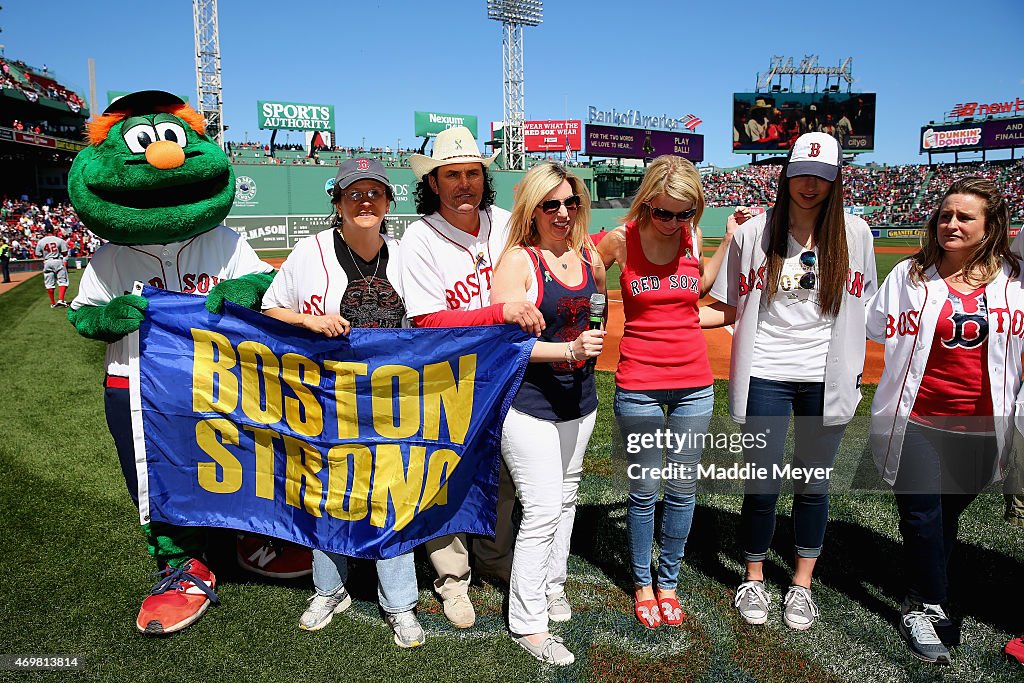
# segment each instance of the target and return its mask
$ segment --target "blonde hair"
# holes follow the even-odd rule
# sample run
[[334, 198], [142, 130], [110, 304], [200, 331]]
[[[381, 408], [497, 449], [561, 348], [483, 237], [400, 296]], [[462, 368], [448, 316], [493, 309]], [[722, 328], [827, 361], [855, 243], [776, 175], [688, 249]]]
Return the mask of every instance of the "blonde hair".
[[623, 222], [632, 222], [639, 226], [649, 225], [651, 221], [651, 211], [648, 203], [658, 196], [664, 194], [675, 200], [692, 202], [697, 212], [690, 224], [692, 226], [698, 225], [705, 207], [705, 200], [699, 173], [691, 162], [682, 157], [671, 155], [663, 155], [655, 159], [647, 168], [640, 186], [628, 212]]
[[545, 162], [529, 170], [523, 177], [519, 184], [509, 222], [509, 233], [503, 254], [516, 247], [534, 247], [540, 239], [533, 220], [533, 213], [547, 195], [564, 181], [568, 181], [573, 193], [580, 196], [580, 205], [575, 214], [572, 227], [565, 240], [569, 249], [577, 252], [583, 260], [588, 260], [585, 252], [592, 253], [594, 247], [588, 233], [591, 209], [589, 192], [583, 180], [557, 162]]

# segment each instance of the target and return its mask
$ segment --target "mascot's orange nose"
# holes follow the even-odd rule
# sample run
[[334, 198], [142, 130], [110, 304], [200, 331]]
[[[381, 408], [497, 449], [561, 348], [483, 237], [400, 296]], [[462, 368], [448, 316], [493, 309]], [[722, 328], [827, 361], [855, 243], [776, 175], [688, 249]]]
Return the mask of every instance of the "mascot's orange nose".
[[149, 164], [159, 169], [166, 170], [180, 167], [184, 164], [185, 158], [184, 150], [177, 143], [166, 140], [154, 142], [147, 146], [145, 152], [146, 159]]

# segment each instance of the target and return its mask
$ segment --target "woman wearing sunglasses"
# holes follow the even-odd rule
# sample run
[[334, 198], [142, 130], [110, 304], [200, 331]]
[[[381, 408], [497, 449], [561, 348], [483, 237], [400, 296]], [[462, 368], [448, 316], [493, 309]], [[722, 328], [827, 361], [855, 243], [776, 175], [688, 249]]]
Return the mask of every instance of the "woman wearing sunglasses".
[[[617, 371], [614, 407], [624, 445], [668, 427], [674, 433], [706, 434], [714, 405], [713, 379], [701, 327], [698, 301], [714, 281], [731, 237], [728, 233], [713, 257], [705, 264], [701, 250], [701, 233], [697, 226], [704, 208], [704, 197], [698, 171], [689, 161], [677, 156], [662, 156], [650, 163], [623, 225], [607, 235], [597, 246], [606, 267], [618, 261], [625, 322]], [[627, 505], [627, 524], [635, 598], [635, 615], [643, 626], [679, 625], [684, 618], [676, 593], [680, 565], [693, 516], [696, 486], [694, 468], [700, 459], [702, 448], [669, 448], [667, 456], [673, 477], [662, 477], [664, 458], [662, 448], [625, 448], [630, 489]], [[655, 506], [663, 479], [665, 487], [656, 590], [651, 579]]]
[[[407, 326], [406, 311], [402, 296], [398, 241], [384, 234], [385, 217], [395, 194], [383, 165], [377, 160], [358, 158], [341, 163], [330, 194], [334, 211], [331, 227], [298, 243], [281, 268], [263, 299], [264, 314], [328, 337], [347, 335], [352, 327], [395, 328]], [[426, 637], [414, 613], [418, 595], [413, 553], [409, 552], [393, 558], [376, 561], [379, 603], [398, 647], [409, 648], [422, 645]], [[300, 619], [299, 628], [312, 631], [328, 626], [334, 615], [350, 607], [352, 600], [345, 586], [348, 563], [343, 554], [313, 550], [313, 576], [315, 592]]]
[[[792, 513], [795, 543], [795, 570], [783, 603], [783, 622], [792, 629], [810, 629], [819, 613], [810, 591], [814, 566], [822, 548], [828, 516], [829, 475], [844, 432], [860, 400], [860, 383], [865, 351], [865, 303], [877, 288], [871, 230], [861, 218], [844, 213], [840, 147], [834, 137], [817, 132], [800, 135], [780, 176], [774, 208], [744, 223], [735, 235], [725, 265], [711, 292], [725, 321], [735, 318], [729, 387], [730, 413], [745, 434], [744, 460], [767, 475], [746, 481], [739, 531], [745, 562], [745, 576], [736, 593], [735, 604], [742, 618], [753, 625], [767, 622], [773, 598], [765, 586], [763, 569], [775, 530], [776, 503], [783, 481], [793, 484]], [[782, 468], [790, 416], [795, 415], [793, 466], [804, 470]]]
[[530, 169], [520, 182], [509, 222], [509, 239], [493, 275], [492, 302], [534, 302], [544, 317], [545, 329], [532, 349], [531, 361], [503, 425], [501, 451], [520, 497], [523, 513], [513, 556], [509, 602], [509, 627], [517, 643], [542, 662], [568, 666], [575, 657], [549, 629], [549, 621], [569, 621], [572, 612], [565, 594], [568, 555], [584, 453], [595, 423], [597, 400], [591, 360], [601, 354], [604, 330], [588, 330], [591, 296], [605, 291], [604, 269], [586, 232], [591, 208], [586, 184], [559, 164], [548, 162]]

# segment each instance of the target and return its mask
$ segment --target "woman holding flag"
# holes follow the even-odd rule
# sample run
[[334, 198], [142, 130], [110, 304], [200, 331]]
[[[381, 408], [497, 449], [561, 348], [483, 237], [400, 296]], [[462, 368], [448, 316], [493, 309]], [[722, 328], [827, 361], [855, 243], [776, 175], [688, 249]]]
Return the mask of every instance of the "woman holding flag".
[[[383, 165], [377, 160], [358, 158], [341, 163], [330, 195], [334, 210], [331, 227], [298, 243], [263, 298], [264, 314], [329, 337], [348, 334], [352, 327], [400, 328], [407, 325], [405, 305], [402, 298], [398, 241], [383, 233], [384, 220], [395, 194]], [[408, 648], [422, 645], [426, 636], [415, 615], [418, 592], [412, 551], [395, 557], [376, 561], [379, 601], [398, 647]], [[316, 591], [298, 624], [302, 630], [318, 630], [329, 624], [335, 614], [347, 609], [352, 603], [344, 584], [347, 577], [347, 558], [340, 554], [313, 550], [313, 578]]]

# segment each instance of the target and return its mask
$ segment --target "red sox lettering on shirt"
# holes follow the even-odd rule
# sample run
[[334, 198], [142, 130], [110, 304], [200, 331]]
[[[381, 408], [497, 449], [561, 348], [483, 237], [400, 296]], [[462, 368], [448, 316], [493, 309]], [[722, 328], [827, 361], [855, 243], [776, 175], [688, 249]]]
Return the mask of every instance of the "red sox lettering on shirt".
[[[762, 266], [756, 270], [750, 269], [749, 274], [739, 273], [739, 286], [738, 295], [743, 296], [754, 290], [763, 290], [766, 271], [766, 266]], [[865, 274], [860, 271], [856, 271], [851, 268], [848, 272], [846, 286], [846, 291], [851, 295], [858, 298], [863, 297], [865, 281]]]

